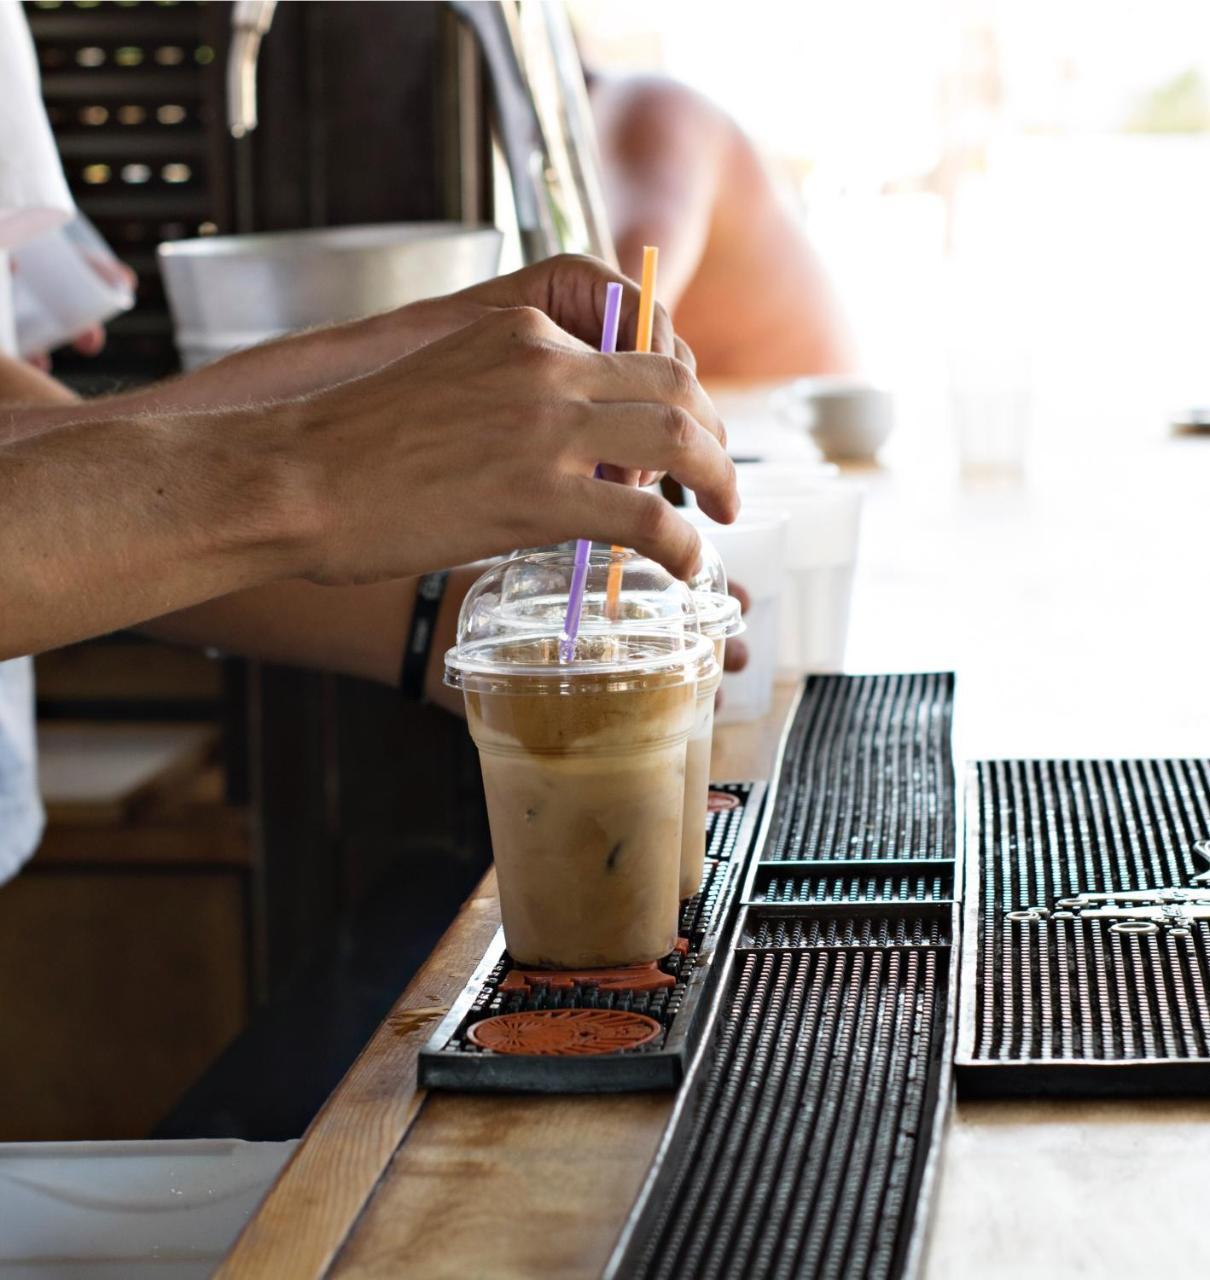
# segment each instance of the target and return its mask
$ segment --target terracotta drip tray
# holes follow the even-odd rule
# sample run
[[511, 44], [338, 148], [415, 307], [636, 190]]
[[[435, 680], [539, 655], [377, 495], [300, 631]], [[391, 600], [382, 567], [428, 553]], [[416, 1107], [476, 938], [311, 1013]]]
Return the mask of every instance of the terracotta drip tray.
[[499, 983], [498, 991], [511, 993], [520, 992], [528, 996], [536, 989], [554, 991], [573, 991], [579, 988], [587, 990], [644, 992], [668, 989], [675, 986], [675, 957], [689, 955], [688, 938], [680, 937], [671, 954], [662, 961], [655, 961], [616, 968], [596, 968], [573, 970], [511, 969]]
[[419, 1086], [473, 1091], [604, 1092], [675, 1087], [683, 1077], [703, 1011], [712, 999], [715, 949], [730, 920], [755, 840], [765, 788], [761, 783], [715, 784], [708, 823], [706, 868], [700, 892], [682, 906], [678, 946], [660, 961], [617, 969], [591, 969], [573, 972], [528, 969], [515, 964], [505, 949], [501, 929], [462, 994], [418, 1057]]

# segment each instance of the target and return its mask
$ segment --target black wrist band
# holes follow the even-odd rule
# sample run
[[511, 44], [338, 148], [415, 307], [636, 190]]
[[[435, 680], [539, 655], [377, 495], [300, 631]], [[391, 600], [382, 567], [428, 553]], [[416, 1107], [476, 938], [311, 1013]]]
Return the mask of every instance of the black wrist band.
[[425, 699], [425, 678], [436, 620], [448, 579], [448, 570], [422, 575], [418, 582], [408, 636], [404, 651], [401, 670], [400, 689], [406, 699], [423, 703]]

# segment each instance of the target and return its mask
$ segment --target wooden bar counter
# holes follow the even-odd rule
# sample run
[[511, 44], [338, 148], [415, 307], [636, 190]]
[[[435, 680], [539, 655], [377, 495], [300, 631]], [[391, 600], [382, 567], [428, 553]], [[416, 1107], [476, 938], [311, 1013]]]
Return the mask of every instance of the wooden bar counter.
[[[1022, 755], [1114, 756], [1205, 755], [1210, 741], [1210, 652], [1206, 600], [1210, 440], [1167, 439], [1156, 427], [1127, 423], [1090, 450], [1042, 450], [1026, 481], [973, 487], [940, 466], [893, 454], [887, 470], [871, 471], [848, 660], [851, 671], [958, 670], [958, 752], [967, 758]], [[489, 874], [334, 1093], [217, 1274], [225, 1279], [282, 1277], [594, 1277], [600, 1274], [643, 1179], [671, 1107], [670, 1094], [557, 1098], [416, 1093], [415, 1054], [464, 984], [499, 923], [493, 881]], [[1128, 1276], [1162, 1268], [1166, 1276], [1210, 1275], [1201, 1186], [1210, 1185], [1210, 1101], [1032, 1102], [961, 1104], [954, 1112], [944, 1150], [925, 1277]], [[713, 772], [718, 779], [767, 776], [795, 681], [785, 679], [765, 722], [718, 731]]]

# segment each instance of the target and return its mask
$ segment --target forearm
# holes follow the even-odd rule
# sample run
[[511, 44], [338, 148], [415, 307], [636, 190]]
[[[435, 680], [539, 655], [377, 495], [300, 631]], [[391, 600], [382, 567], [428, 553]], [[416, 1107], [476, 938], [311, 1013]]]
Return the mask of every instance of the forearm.
[[422, 303], [362, 320], [290, 334], [232, 354], [202, 368], [176, 378], [165, 380], [132, 394], [128, 399], [142, 410], [182, 410], [295, 398], [374, 371], [424, 344]]
[[[356, 587], [327, 587], [297, 580], [278, 582], [228, 595], [148, 622], [140, 629], [161, 640], [219, 649], [227, 653], [359, 677], [397, 688], [400, 680], [403, 654], [411, 626], [417, 579], [409, 578]], [[454, 643], [458, 613], [463, 597], [483, 566], [466, 566], [452, 571], [435, 623], [425, 677], [425, 691], [429, 701], [461, 715], [462, 694], [443, 686], [444, 652]]]
[[322, 586], [301, 580], [278, 581], [232, 593], [150, 621], [139, 629], [161, 640], [220, 650], [224, 653], [360, 677], [394, 685], [398, 683], [401, 659], [414, 598], [416, 578], [359, 586]]
[[13, 425], [17, 415], [12, 410], [15, 406], [61, 407], [80, 403], [78, 397], [66, 386], [26, 362], [0, 354], [0, 445], [22, 433]]
[[[225, 594], [145, 622], [139, 630], [167, 641], [217, 649], [234, 654], [359, 677], [397, 686], [415, 595], [416, 578], [352, 587], [324, 587], [301, 580], [276, 581]], [[441, 654], [453, 643], [457, 613], [463, 594], [479, 570], [454, 570], [437, 621], [426, 679], [426, 693], [431, 700], [460, 712], [462, 699], [443, 686]], [[81, 403], [67, 387], [22, 362], [0, 357], [0, 405], [16, 403], [57, 407]]]
[[286, 438], [290, 425], [281, 415], [235, 413], [124, 418], [65, 425], [33, 438], [0, 445], [0, 600], [0, 658], [35, 652], [120, 628], [227, 592], [302, 571], [301, 550], [307, 543], [306, 521], [315, 507], [306, 491], [301, 465], [287, 459]]
[[133, 413], [183, 413], [297, 398], [378, 369], [423, 344], [437, 327], [428, 316], [425, 302], [357, 322], [291, 335], [235, 353], [201, 369], [130, 392], [83, 401], [58, 382], [20, 362], [0, 356], [0, 444], [74, 422], [99, 421]]

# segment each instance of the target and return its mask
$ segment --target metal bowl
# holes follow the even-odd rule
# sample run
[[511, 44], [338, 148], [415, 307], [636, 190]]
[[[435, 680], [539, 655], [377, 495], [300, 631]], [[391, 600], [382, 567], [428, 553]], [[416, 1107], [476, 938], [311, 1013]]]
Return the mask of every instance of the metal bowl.
[[177, 344], [185, 369], [196, 368], [227, 353], [297, 329], [355, 319], [482, 282], [497, 274], [502, 235], [495, 227], [439, 222], [367, 225], [192, 239], [161, 244], [157, 253], [174, 320]]

